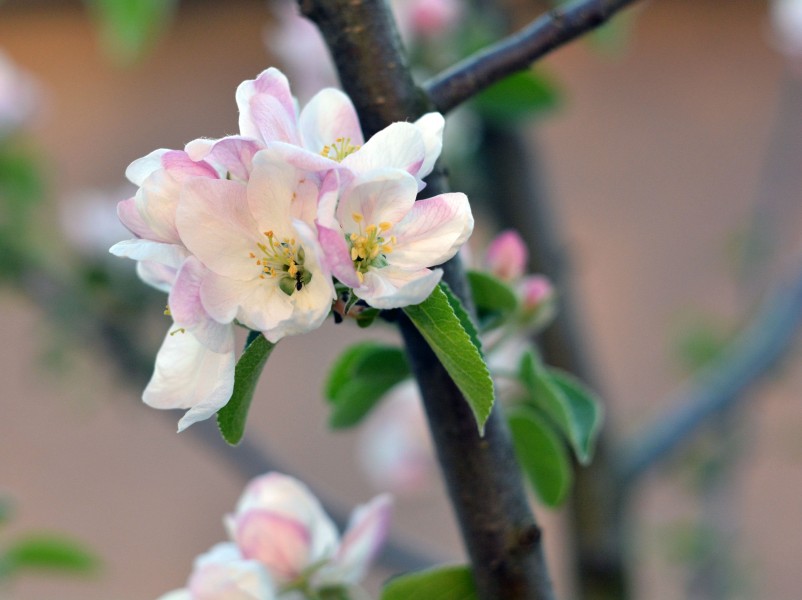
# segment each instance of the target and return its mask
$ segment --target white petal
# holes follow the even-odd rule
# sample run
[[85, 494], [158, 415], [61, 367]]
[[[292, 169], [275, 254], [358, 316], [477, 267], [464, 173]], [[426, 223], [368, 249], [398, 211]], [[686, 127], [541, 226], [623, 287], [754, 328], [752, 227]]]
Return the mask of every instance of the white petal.
[[[415, 179], [406, 172], [393, 169], [377, 169], [364, 174], [357, 178], [349, 189], [342, 193], [337, 211], [337, 217], [346, 232], [356, 232], [371, 224], [377, 225], [383, 221], [394, 225], [406, 217], [415, 203], [417, 188]], [[360, 223], [355, 222], [352, 216], [356, 213], [362, 215], [364, 220]]]
[[235, 352], [219, 353], [213, 352], [198, 342], [191, 333], [182, 333], [174, 327], [168, 331], [157, 357], [154, 373], [143, 394], [143, 399], [149, 406], [162, 409], [185, 408], [191, 410], [179, 421], [179, 432], [193, 423], [208, 418], [228, 402], [233, 391]]
[[162, 156], [171, 150], [165, 149], [157, 149], [149, 154], [132, 162], [127, 168], [125, 173], [128, 180], [138, 186], [142, 186], [145, 180], [156, 170], [162, 168]]
[[422, 135], [425, 148], [425, 158], [416, 176], [421, 179], [427, 176], [432, 170], [436, 161], [439, 157], [442, 150], [445, 121], [443, 117], [440, 113], [433, 112], [425, 114], [414, 123]]
[[110, 248], [109, 252], [116, 256], [124, 257], [139, 261], [150, 261], [154, 262], [177, 269], [189, 255], [185, 248], [174, 244], [169, 244], [142, 239], [132, 239], [119, 242]]
[[317, 93], [308, 103], [301, 112], [299, 122], [304, 147], [315, 153], [320, 153], [325, 146], [334, 144], [339, 137], [356, 147], [362, 146], [364, 140], [356, 111], [349, 97], [341, 91], [334, 88], [326, 88]]
[[425, 269], [413, 272], [397, 269], [391, 266], [378, 269], [372, 269], [365, 274], [365, 280], [363, 286], [355, 290], [356, 295], [375, 308], [389, 309], [418, 304], [429, 296], [442, 277], [442, 270], [438, 269], [431, 270]]
[[374, 135], [364, 144], [362, 148], [345, 158], [341, 164], [358, 173], [364, 173], [371, 170], [381, 168], [397, 168], [415, 175], [419, 172], [426, 159], [426, 149], [421, 132], [414, 124], [403, 122], [398, 122], [392, 124]]

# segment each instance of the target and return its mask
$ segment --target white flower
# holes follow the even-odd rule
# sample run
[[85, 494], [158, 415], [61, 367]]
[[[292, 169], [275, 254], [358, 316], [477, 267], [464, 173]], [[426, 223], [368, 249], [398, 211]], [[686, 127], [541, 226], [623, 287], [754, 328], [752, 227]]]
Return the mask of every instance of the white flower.
[[255, 560], [265, 566], [278, 584], [290, 587], [304, 580], [313, 587], [328, 586], [347, 586], [358, 582], [364, 577], [388, 530], [391, 501], [388, 495], [378, 496], [367, 504], [355, 509], [342, 539], [338, 536], [335, 526], [323, 510], [319, 502], [303, 483], [291, 477], [277, 473], [270, 473], [252, 481], [246, 489], [237, 506], [236, 512], [225, 519], [230, 534], [244, 557]]
[[453, 257], [472, 232], [474, 223], [467, 197], [460, 193], [448, 193], [415, 202], [417, 183], [409, 174], [393, 169], [382, 169], [369, 172], [359, 177], [344, 191], [336, 203], [330, 195], [321, 206], [319, 237], [332, 273], [343, 283], [353, 289], [355, 295], [376, 308], [389, 309], [420, 303], [429, 295], [441, 278], [443, 271], [428, 269]]
[[158, 600], [272, 600], [277, 597], [272, 579], [266, 569], [257, 561], [245, 559], [233, 543], [220, 543], [196, 559], [187, 587], [161, 596]]
[[330, 311], [334, 290], [329, 272], [321, 264], [320, 250], [312, 224], [317, 210], [318, 188], [299, 171], [266, 150], [254, 155], [252, 173], [246, 185], [235, 181], [196, 178], [185, 183], [182, 198], [177, 210], [177, 228], [185, 245], [208, 269], [199, 286], [199, 296], [203, 307], [218, 323], [229, 323], [236, 319], [251, 329], [261, 331], [274, 343], [284, 336], [307, 332], [320, 326]]

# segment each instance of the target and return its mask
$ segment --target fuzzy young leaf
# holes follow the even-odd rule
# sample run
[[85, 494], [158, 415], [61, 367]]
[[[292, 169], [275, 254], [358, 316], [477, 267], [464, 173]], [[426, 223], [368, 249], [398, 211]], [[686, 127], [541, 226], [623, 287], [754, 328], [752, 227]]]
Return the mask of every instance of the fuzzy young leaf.
[[587, 465], [590, 461], [594, 441], [597, 434], [601, 416], [600, 403], [573, 379], [569, 378], [564, 372], [548, 370], [531, 351], [522, 356], [519, 373], [520, 379], [529, 394], [528, 405], [548, 416], [570, 443], [580, 463]]
[[234, 387], [231, 398], [227, 404], [217, 412], [217, 421], [221, 434], [225, 441], [231, 445], [239, 444], [243, 436], [248, 412], [253, 395], [260, 376], [266, 362], [276, 345], [270, 342], [262, 335], [249, 335], [249, 342], [236, 365]]
[[352, 346], [343, 353], [331, 368], [324, 390], [325, 396], [331, 402], [333, 408], [329, 423], [332, 428], [340, 428], [351, 427], [361, 421], [385, 393], [410, 375], [409, 365], [403, 352], [400, 348], [378, 344], [373, 342], [366, 342]]
[[562, 101], [561, 94], [553, 80], [539, 71], [528, 70], [516, 73], [502, 80], [479, 94], [474, 98], [473, 103], [482, 116], [491, 121], [502, 123], [513, 123], [556, 108]]
[[518, 307], [518, 299], [514, 291], [505, 283], [499, 279], [487, 273], [476, 271], [468, 271], [467, 276], [471, 289], [473, 299], [477, 309], [480, 323], [485, 329], [499, 324], [515, 312]]
[[538, 498], [547, 506], [555, 507], [561, 504], [572, 484], [572, 471], [566, 447], [552, 427], [529, 407], [517, 407], [510, 410], [507, 416], [517, 457], [521, 466]]
[[403, 309], [412, 322], [427, 342], [465, 398], [474, 413], [480, 434], [483, 434], [484, 426], [492, 408], [494, 400], [494, 386], [487, 367], [478, 348], [462, 324], [442, 287], [438, 286], [424, 302]]
[[403, 575], [392, 579], [385, 586], [379, 600], [478, 600], [478, 595], [470, 568], [466, 566], [449, 566], [435, 568]]
[[51, 534], [30, 534], [16, 540], [10, 544], [0, 558], [4, 576], [14, 576], [30, 570], [58, 572], [84, 575], [90, 574], [98, 569], [100, 563], [97, 557], [79, 543], [69, 538]]

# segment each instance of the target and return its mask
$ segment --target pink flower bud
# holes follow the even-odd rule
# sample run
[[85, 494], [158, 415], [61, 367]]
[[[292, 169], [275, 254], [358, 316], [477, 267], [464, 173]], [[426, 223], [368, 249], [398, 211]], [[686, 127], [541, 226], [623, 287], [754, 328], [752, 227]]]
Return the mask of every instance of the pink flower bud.
[[528, 252], [522, 237], [514, 230], [510, 229], [502, 232], [489, 244], [486, 254], [486, 262], [490, 272], [500, 279], [507, 281], [516, 280], [524, 274], [528, 257]]
[[455, 25], [462, 13], [462, 5], [456, 0], [411, 0], [409, 8], [409, 16], [412, 33], [422, 37], [432, 37], [444, 34], [447, 30]]
[[550, 280], [546, 277], [542, 275], [532, 275], [524, 278], [521, 283], [520, 288], [525, 311], [532, 311], [536, 310], [551, 300], [554, 294], [554, 289]]

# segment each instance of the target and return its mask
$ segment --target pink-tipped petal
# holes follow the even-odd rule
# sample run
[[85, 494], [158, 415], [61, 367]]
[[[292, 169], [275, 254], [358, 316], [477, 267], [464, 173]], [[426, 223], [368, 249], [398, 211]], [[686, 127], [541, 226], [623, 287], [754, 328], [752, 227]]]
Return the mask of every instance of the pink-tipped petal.
[[257, 561], [245, 559], [233, 543], [220, 543], [195, 561], [194, 570], [189, 580], [186, 596], [177, 595], [176, 599], [185, 598], [192, 600], [273, 600], [276, 596], [273, 582], [268, 572]]
[[350, 257], [349, 249], [342, 230], [329, 228], [318, 224], [318, 238], [323, 249], [326, 265], [331, 274], [348, 287], [355, 288], [361, 285], [352, 261]]
[[[337, 553], [334, 559], [328, 568], [337, 573], [335, 581], [353, 584], [363, 579], [381, 547], [389, 531], [392, 508], [392, 498], [386, 493], [371, 500], [368, 504], [357, 507], [353, 512]], [[320, 575], [326, 577], [325, 572]]]
[[136, 205], [136, 201], [134, 197], [120, 201], [117, 205], [117, 215], [122, 224], [132, 233], [138, 237], [153, 240], [158, 239], [154, 231], [148, 226], [142, 218]]
[[162, 156], [168, 152], [168, 149], [158, 149], [145, 156], [134, 161], [126, 168], [125, 174], [128, 180], [138, 186], [142, 186], [147, 178], [155, 171], [162, 168]]
[[397, 240], [394, 251], [388, 257], [388, 261], [394, 266], [405, 269], [416, 269], [438, 265], [453, 257], [472, 232], [474, 222], [467, 197], [461, 193], [447, 193], [417, 202], [404, 220], [391, 230]]
[[190, 257], [183, 264], [170, 291], [168, 304], [173, 318], [177, 326], [184, 328], [192, 333], [200, 342], [214, 352], [234, 352], [234, 338], [232, 325], [219, 323], [209, 315], [202, 303], [200, 294], [202, 281], [208, 274], [207, 269], [194, 257]]
[[246, 558], [259, 561], [279, 583], [285, 583], [298, 577], [309, 564], [311, 534], [305, 524], [299, 521], [268, 510], [253, 509], [236, 518], [234, 525], [234, 540]]
[[239, 122], [241, 135], [254, 138], [264, 143], [272, 141], [281, 141], [299, 145], [300, 139], [297, 128], [297, 120], [295, 103], [292, 97], [287, 79], [278, 69], [270, 68], [260, 74], [256, 79], [243, 82], [237, 89], [236, 99], [240, 112]]

